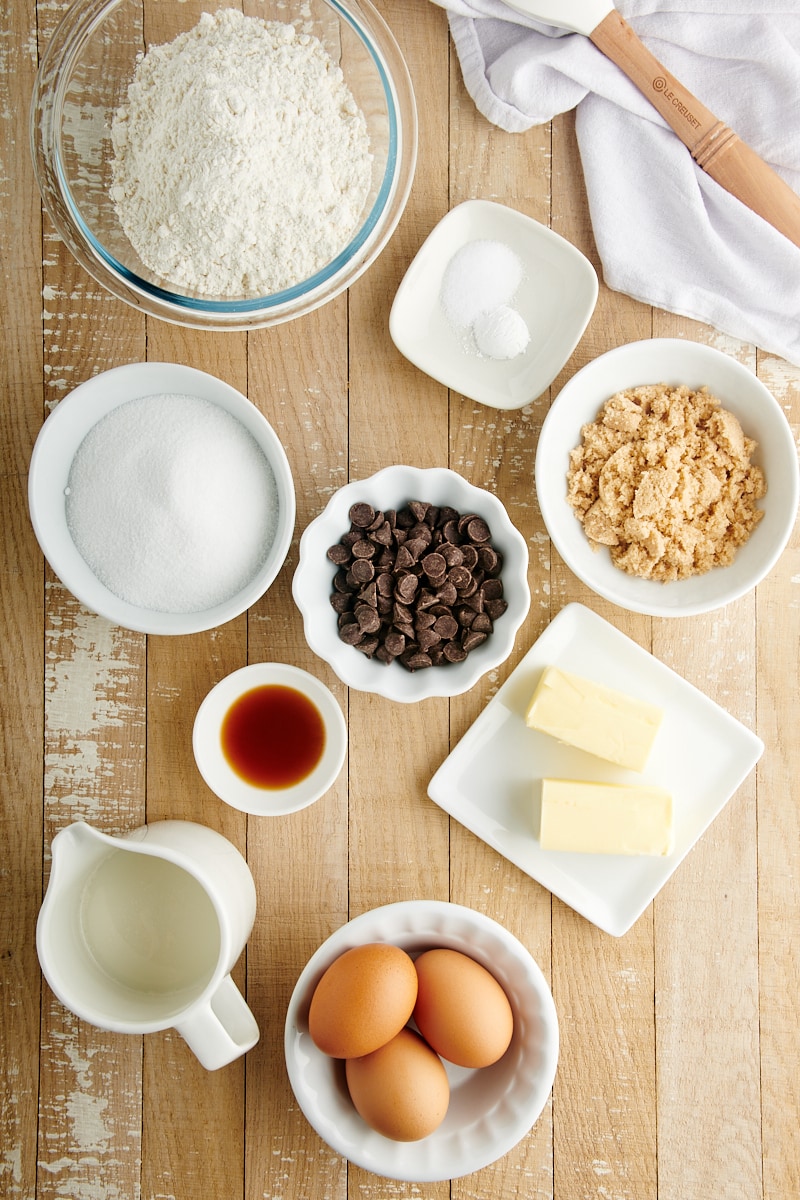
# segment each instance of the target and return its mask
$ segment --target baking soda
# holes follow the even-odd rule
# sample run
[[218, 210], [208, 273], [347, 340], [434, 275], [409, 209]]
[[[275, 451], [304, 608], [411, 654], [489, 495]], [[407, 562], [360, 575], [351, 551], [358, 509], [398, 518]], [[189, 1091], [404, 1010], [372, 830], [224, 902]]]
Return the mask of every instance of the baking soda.
[[503, 304], [485, 313], [481, 314], [473, 324], [473, 333], [476, 345], [481, 354], [494, 359], [505, 360], [514, 358], [524, 351], [530, 340], [530, 335], [527, 325], [519, 312], [507, 305]]
[[70, 470], [65, 500], [67, 524], [77, 549], [100, 581], [119, 598], [154, 612], [183, 613], [203, 611], [229, 600], [252, 581], [267, 558], [275, 536], [279, 509], [275, 478], [268, 460], [251, 434], [233, 415], [212, 402], [195, 396], [163, 394], [128, 401], [108, 413], [92, 428], [78, 448]]

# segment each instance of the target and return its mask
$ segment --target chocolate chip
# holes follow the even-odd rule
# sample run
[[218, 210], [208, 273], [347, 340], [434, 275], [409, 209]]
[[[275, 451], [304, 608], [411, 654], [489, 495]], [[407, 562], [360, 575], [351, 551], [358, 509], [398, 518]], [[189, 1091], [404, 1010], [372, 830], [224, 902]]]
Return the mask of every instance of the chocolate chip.
[[503, 557], [491, 546], [489, 524], [475, 513], [460, 514], [454, 508], [412, 499], [401, 509], [376, 510], [364, 501], [351, 506], [351, 527], [326, 554], [336, 568], [330, 602], [335, 614], [341, 640], [385, 665], [396, 661], [409, 671], [464, 661], [468, 653], [491, 635], [494, 621], [508, 609], [499, 576]]
[[430, 552], [422, 560], [421, 565], [423, 570], [429, 579], [440, 579], [446, 574], [447, 568], [447, 562], [443, 555], [437, 552]]
[[488, 541], [490, 534], [490, 530], [488, 524], [481, 518], [477, 517], [473, 517], [467, 524], [464, 532], [472, 542], [481, 543]]
[[[465, 549], [453, 543], [443, 543], [440, 552], [445, 561], [447, 567], [459, 566], [464, 564]], [[474, 561], [471, 565], [474, 567], [477, 561], [477, 553]]]
[[425, 552], [428, 544], [423, 538], [417, 537], [412, 537], [410, 534], [405, 544], [405, 550], [412, 555], [412, 562], [416, 563]]
[[458, 622], [451, 614], [439, 616], [436, 620], [433, 627], [440, 639], [449, 640], [455, 637], [458, 632], [459, 627]]
[[415, 559], [410, 549], [404, 543], [398, 550], [394, 562], [394, 567], [395, 571], [412, 568], [415, 564]]
[[428, 629], [422, 629], [417, 632], [417, 643], [422, 651], [427, 652], [440, 643], [442, 639], [439, 633], [433, 628]]
[[478, 632], [473, 629], [465, 636], [462, 642], [463, 651], [467, 654], [485, 641], [488, 636], [487, 632]]
[[398, 631], [390, 629], [386, 635], [384, 644], [386, 648], [393, 657], [397, 657], [404, 652], [406, 644], [406, 639], [404, 635]]
[[335, 545], [330, 547], [327, 551], [327, 556], [335, 565], [343, 565], [350, 561], [350, 552], [348, 548], [340, 542]]
[[350, 573], [353, 579], [359, 583], [364, 584], [368, 583], [374, 578], [374, 568], [371, 562], [367, 558], [362, 558], [354, 562], [351, 568]]
[[507, 611], [508, 605], [506, 599], [499, 599], [495, 600], [486, 600], [486, 612], [494, 623], [495, 621]]
[[342, 614], [351, 610], [353, 605], [352, 595], [339, 592], [334, 592], [330, 597], [330, 602], [332, 607], [337, 613]]
[[498, 578], [490, 578], [484, 580], [480, 589], [485, 600], [493, 600], [501, 598], [503, 594], [503, 586], [502, 581]]
[[352, 525], [359, 529], [366, 529], [375, 519], [375, 510], [368, 503], [362, 502], [354, 503], [349, 512], [349, 517]]
[[463, 589], [467, 587], [472, 579], [472, 575], [469, 569], [462, 565], [451, 567], [447, 577], [450, 582], [454, 585], [456, 589]]
[[363, 632], [372, 634], [378, 631], [381, 625], [381, 619], [376, 610], [366, 604], [357, 604], [354, 610], [354, 614], [357, 622]]
[[385, 520], [370, 534], [372, 541], [383, 546], [388, 546], [392, 545], [393, 538], [392, 529], [388, 521]]
[[432, 660], [428, 654], [418, 650], [411, 653], [407, 651], [400, 656], [400, 660], [407, 669], [412, 672], [421, 669], [432, 666]]
[[416, 575], [410, 574], [405, 574], [400, 577], [396, 586], [395, 593], [399, 600], [407, 604], [413, 601], [419, 585], [419, 581]]
[[377, 589], [374, 580], [366, 585], [358, 594], [358, 599], [374, 608], [377, 608]]
[[[466, 658], [468, 653], [461, 642], [451, 640], [444, 645], [443, 650], [444, 657], [451, 663], [463, 662]], [[472, 636], [469, 633], [467, 637]]]

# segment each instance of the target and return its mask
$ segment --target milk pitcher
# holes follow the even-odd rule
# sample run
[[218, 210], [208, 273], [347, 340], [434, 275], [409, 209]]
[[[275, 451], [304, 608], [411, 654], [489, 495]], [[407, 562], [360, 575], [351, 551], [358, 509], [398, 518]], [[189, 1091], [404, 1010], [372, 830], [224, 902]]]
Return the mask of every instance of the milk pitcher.
[[119, 1032], [142, 1034], [173, 1027], [180, 1033], [203, 1066], [212, 1071], [241, 1056], [259, 1040], [258, 1024], [230, 975], [252, 929], [256, 906], [255, 884], [245, 859], [227, 839], [204, 825], [172, 819], [146, 825], [120, 837], [106, 835], [81, 820], [63, 829], [53, 838], [51, 875], [37, 923], [37, 950], [43, 974], [58, 999], [80, 1018], [98, 1027]]

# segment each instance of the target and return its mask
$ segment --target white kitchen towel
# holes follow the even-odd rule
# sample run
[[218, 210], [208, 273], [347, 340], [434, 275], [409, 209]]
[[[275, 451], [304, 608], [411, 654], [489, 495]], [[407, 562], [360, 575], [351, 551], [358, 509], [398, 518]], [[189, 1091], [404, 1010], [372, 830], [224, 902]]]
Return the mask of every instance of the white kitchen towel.
[[[593, 229], [606, 283], [613, 289], [660, 308], [702, 321], [800, 365], [800, 250], [723, 189], [696, 165], [685, 147], [631, 82], [582, 35], [568, 34], [516, 12], [500, 0], [434, 0], [446, 9], [466, 87], [484, 117], [503, 129], [519, 133], [576, 107], [576, 128]], [[800, 194], [800, 0], [619, 0], [618, 9], [654, 55], [720, 119], [729, 125]]]

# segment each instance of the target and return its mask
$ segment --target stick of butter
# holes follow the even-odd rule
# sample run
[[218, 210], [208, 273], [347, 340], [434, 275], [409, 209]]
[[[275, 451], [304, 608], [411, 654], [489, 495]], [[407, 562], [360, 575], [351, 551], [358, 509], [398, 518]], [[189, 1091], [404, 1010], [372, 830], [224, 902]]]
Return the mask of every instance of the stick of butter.
[[551, 735], [563, 742], [629, 769], [640, 771], [644, 769], [663, 717], [663, 711], [658, 707], [560, 669], [550, 666], [544, 670], [525, 715], [525, 722], [529, 727]]
[[540, 842], [543, 849], [603, 854], [648, 855], [668, 855], [673, 849], [673, 808], [671, 794], [662, 788], [650, 785], [607, 784], [567, 780], [543, 779], [542, 784]]

